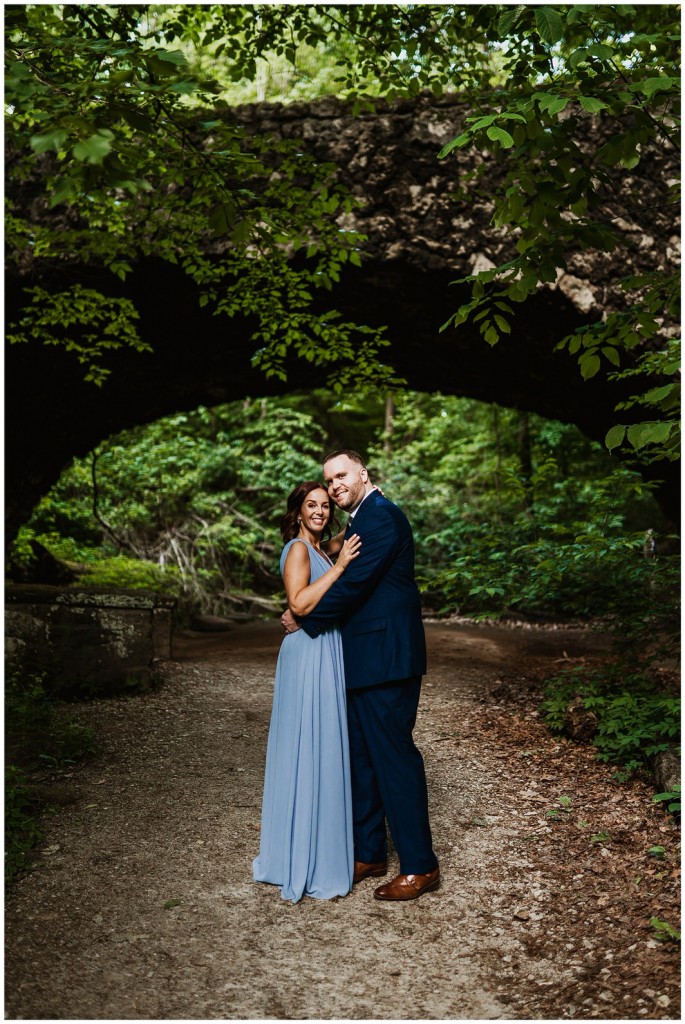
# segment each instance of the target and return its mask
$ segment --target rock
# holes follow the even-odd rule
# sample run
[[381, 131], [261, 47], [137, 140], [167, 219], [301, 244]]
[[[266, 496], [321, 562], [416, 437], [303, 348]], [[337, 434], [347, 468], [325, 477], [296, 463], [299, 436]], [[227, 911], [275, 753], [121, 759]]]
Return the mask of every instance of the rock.
[[589, 741], [595, 736], [598, 726], [598, 720], [596, 715], [585, 707], [581, 697], [575, 697], [567, 707], [563, 721], [564, 730], [569, 737], [580, 742]]
[[155, 665], [161, 659], [170, 659], [175, 599], [144, 590], [123, 590], [89, 587], [63, 587], [33, 584], [8, 586], [5, 591], [5, 625], [6, 651], [13, 670], [46, 673], [50, 692], [63, 699], [103, 696], [153, 686]]
[[673, 792], [676, 786], [681, 784], [681, 770], [680, 755], [677, 747], [673, 746], [666, 750], [655, 755], [653, 763], [653, 771], [658, 792]]

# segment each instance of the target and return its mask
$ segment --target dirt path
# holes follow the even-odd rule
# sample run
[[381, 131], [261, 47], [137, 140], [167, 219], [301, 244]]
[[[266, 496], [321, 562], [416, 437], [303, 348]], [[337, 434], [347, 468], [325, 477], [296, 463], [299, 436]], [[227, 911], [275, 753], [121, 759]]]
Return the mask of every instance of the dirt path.
[[[534, 679], [559, 659], [596, 655], [602, 644], [592, 633], [428, 623], [430, 660], [416, 734], [426, 761], [436, 851], [441, 861], [443, 887], [410, 904], [382, 904], [372, 898], [374, 880], [367, 880], [341, 901], [286, 903], [275, 888], [251, 882], [251, 861], [257, 851], [263, 766], [280, 629], [277, 623], [254, 623], [217, 636], [184, 635], [163, 670], [164, 686], [145, 696], [95, 703], [84, 712], [100, 737], [102, 752], [95, 761], [64, 776], [65, 803], [46, 822], [46, 844], [33, 873], [18, 883], [6, 906], [6, 1015], [8, 1019], [678, 1019], [677, 953], [655, 939], [647, 921], [653, 914], [673, 921], [676, 882], [671, 851], [678, 837], [640, 784], [618, 788], [588, 750], [557, 742], [540, 726], [533, 697]], [[667, 864], [655, 871], [646, 850], [657, 841], [667, 849]], [[546, 813], [561, 805], [559, 820]]]

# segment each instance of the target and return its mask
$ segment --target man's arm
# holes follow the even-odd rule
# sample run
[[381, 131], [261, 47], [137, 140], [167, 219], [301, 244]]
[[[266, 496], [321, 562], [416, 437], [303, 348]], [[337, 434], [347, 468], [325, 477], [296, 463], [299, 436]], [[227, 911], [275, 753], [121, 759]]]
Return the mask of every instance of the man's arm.
[[362, 555], [350, 564], [343, 577], [335, 582], [310, 614], [300, 620], [301, 627], [312, 637], [339, 620], [348, 612], [361, 605], [383, 576], [396, 555], [399, 538], [398, 527], [390, 513], [382, 509], [380, 514], [376, 513], [368, 523], [360, 524], [358, 532], [362, 542]]

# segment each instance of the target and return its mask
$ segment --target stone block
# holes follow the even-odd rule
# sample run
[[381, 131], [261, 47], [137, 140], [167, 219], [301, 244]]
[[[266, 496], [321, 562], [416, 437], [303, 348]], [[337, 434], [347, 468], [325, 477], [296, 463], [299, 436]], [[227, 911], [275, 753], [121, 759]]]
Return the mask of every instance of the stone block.
[[25, 670], [41, 670], [46, 672], [48, 682], [60, 696], [94, 696], [117, 692], [130, 688], [148, 687], [152, 681], [155, 662], [171, 658], [174, 600], [148, 591], [128, 591], [34, 585], [16, 585], [7, 587], [5, 629], [7, 659]]

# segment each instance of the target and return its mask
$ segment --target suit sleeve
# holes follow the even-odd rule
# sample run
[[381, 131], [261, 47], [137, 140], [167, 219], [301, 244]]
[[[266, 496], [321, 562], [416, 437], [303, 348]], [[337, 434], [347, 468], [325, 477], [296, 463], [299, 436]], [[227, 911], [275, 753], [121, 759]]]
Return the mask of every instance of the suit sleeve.
[[346, 569], [342, 576], [333, 584], [310, 614], [300, 620], [303, 629], [312, 637], [339, 621], [350, 611], [362, 604], [378, 583], [395, 557], [399, 540], [397, 525], [388, 513], [377, 514], [358, 531], [362, 542], [361, 554]]

